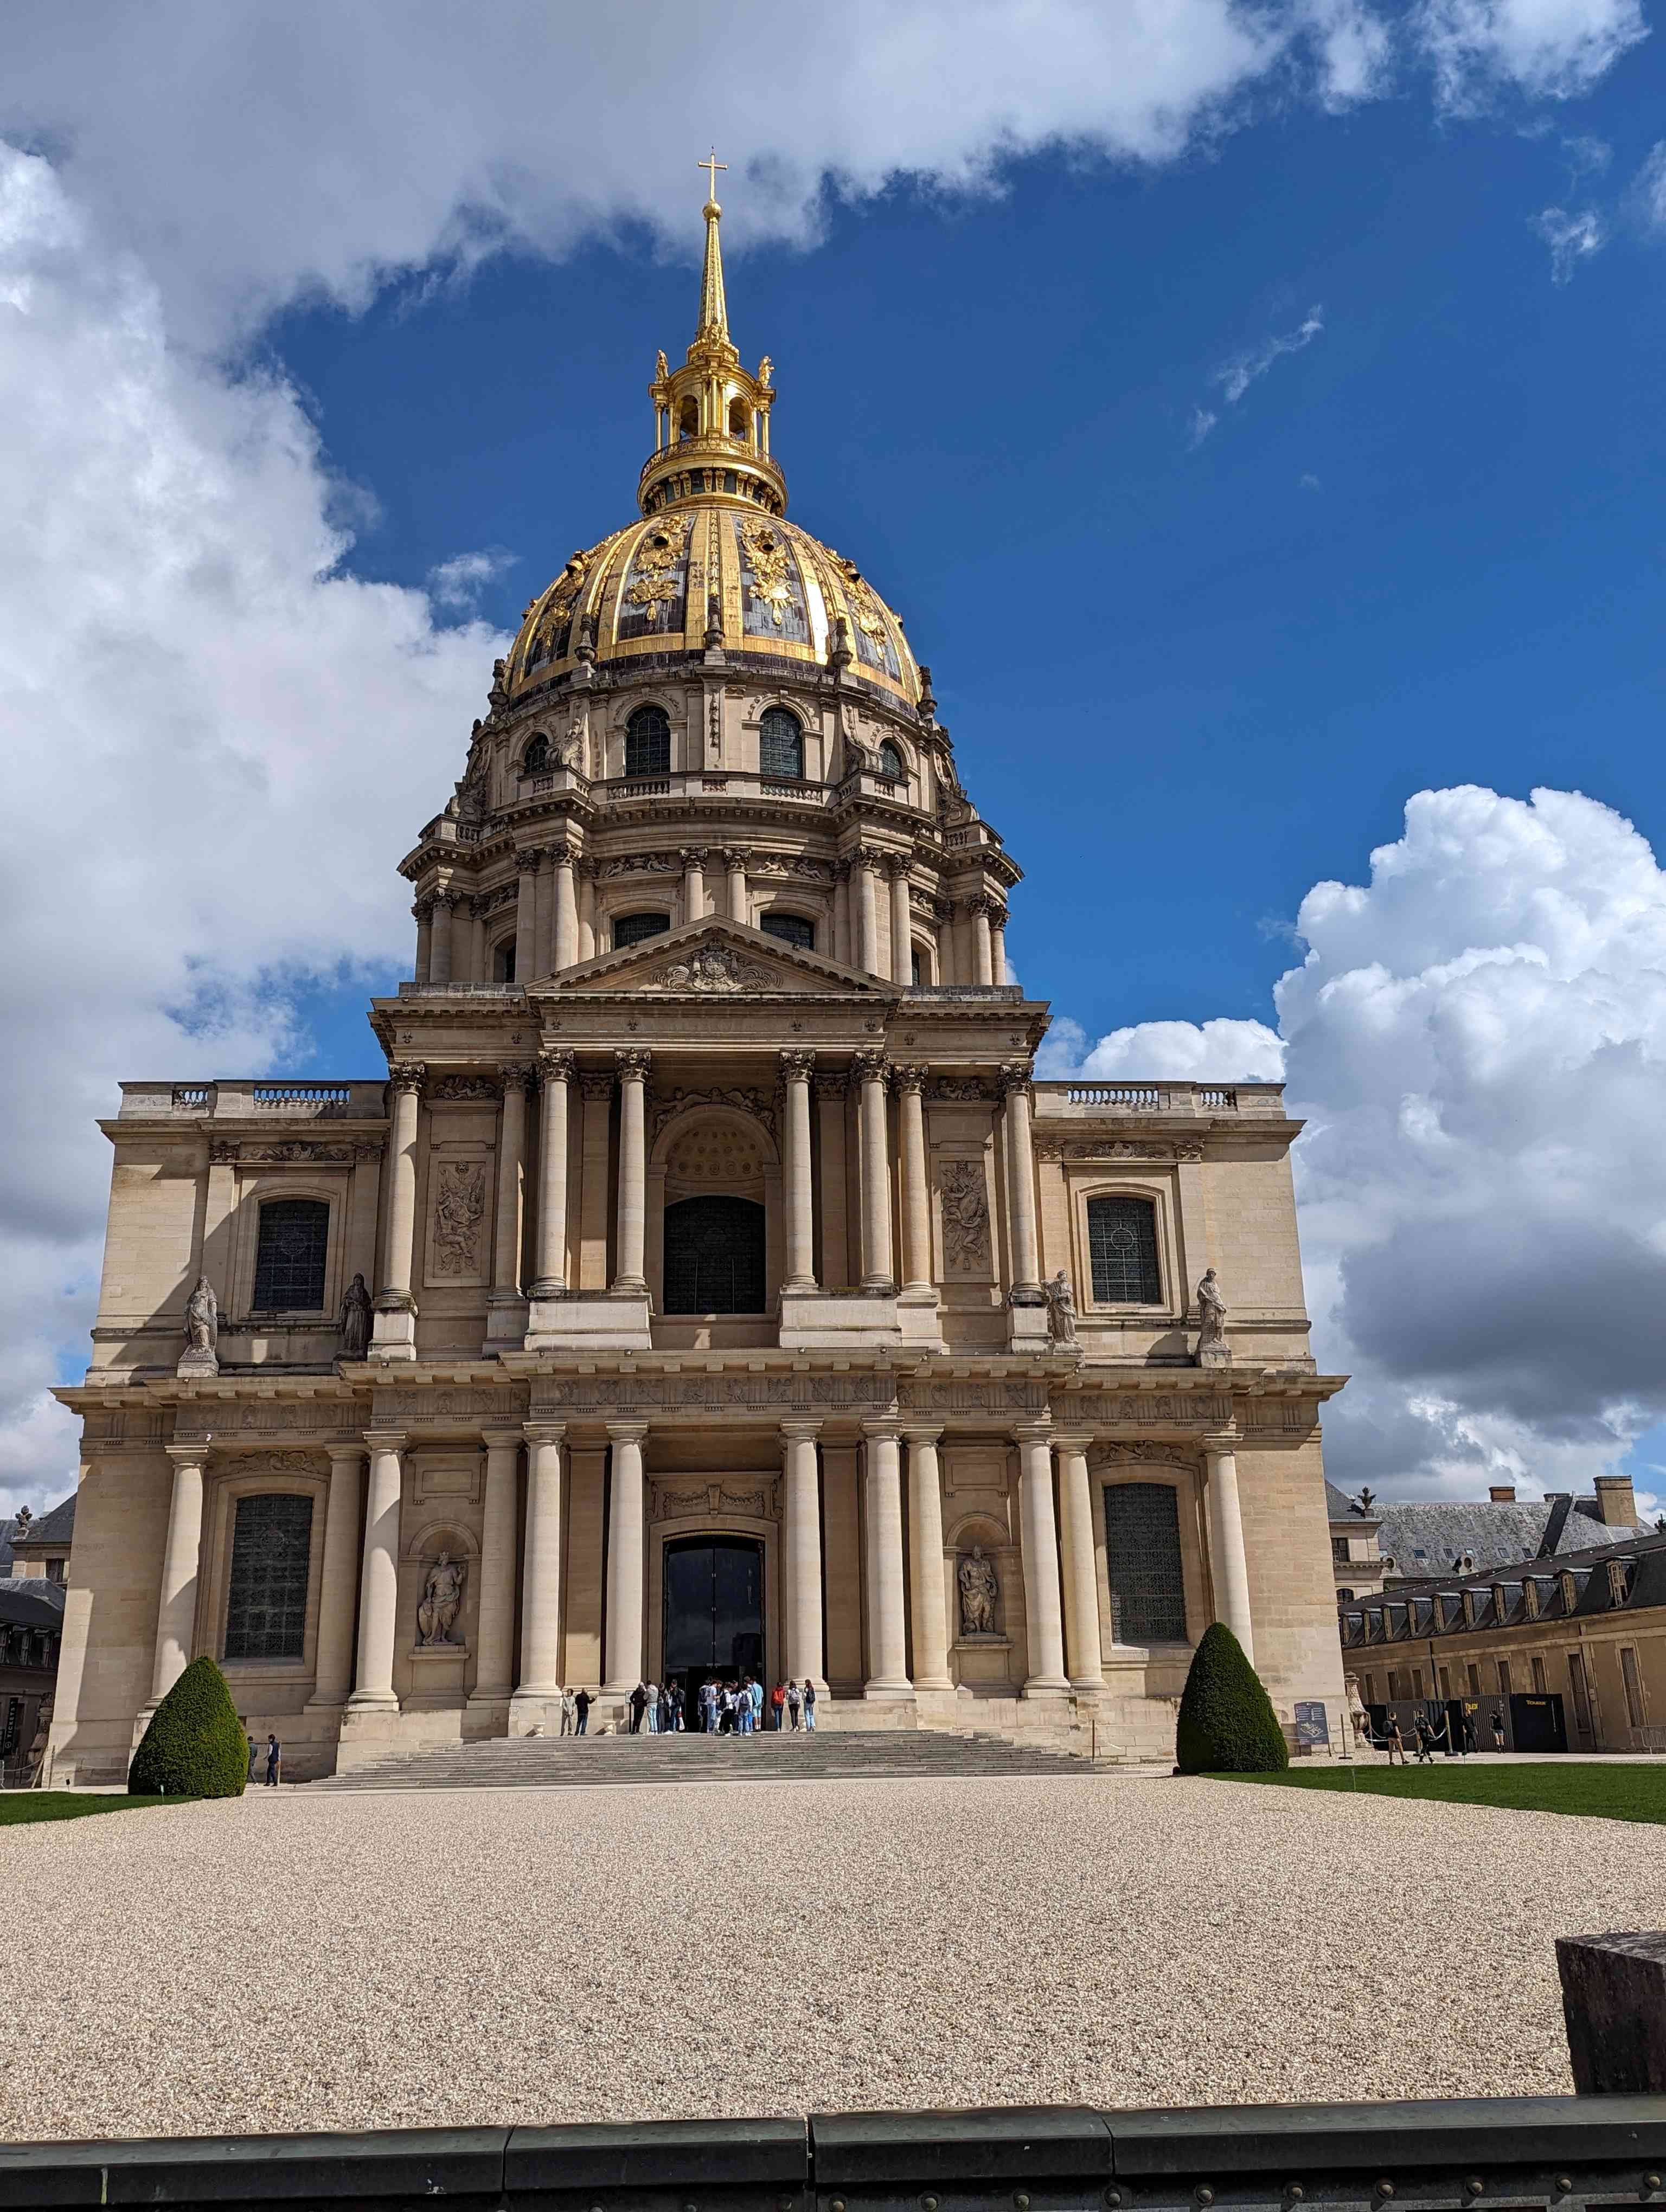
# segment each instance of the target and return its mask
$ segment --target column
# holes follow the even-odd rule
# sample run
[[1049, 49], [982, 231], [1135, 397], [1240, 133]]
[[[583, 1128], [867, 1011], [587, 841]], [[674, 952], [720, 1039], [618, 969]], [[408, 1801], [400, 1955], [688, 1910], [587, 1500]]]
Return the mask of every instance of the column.
[[583, 1108], [581, 1146], [581, 1212], [578, 1287], [581, 1290], [603, 1290], [608, 1282], [607, 1261], [609, 1194], [608, 1175], [613, 1078], [610, 1073], [584, 1072], [578, 1078]]
[[996, 985], [1005, 985], [1008, 980], [1005, 947], [1006, 915], [999, 911], [990, 922], [991, 950], [991, 980]]
[[684, 919], [685, 922], [702, 920], [705, 915], [704, 869], [706, 856], [705, 848], [683, 848], [678, 854], [683, 867], [683, 893]]
[[523, 982], [550, 975], [554, 968], [553, 925], [552, 908], [553, 866], [551, 856], [541, 852], [538, 857], [540, 863], [535, 878], [533, 969], [525, 976], [517, 976]]
[[823, 1596], [818, 1441], [820, 1424], [789, 1422], [781, 1425], [784, 1470], [784, 1643], [787, 1674], [801, 1684], [807, 1677], [815, 1682], [819, 1694], [825, 1690], [823, 1662]]
[[991, 901], [981, 895], [967, 900], [966, 908], [971, 921], [974, 973], [971, 981], [979, 985], [988, 985], [994, 981], [993, 951], [989, 919]]
[[540, 855], [533, 851], [520, 851], [514, 856], [519, 876], [516, 921], [514, 981], [524, 987], [535, 975], [537, 874]]
[[842, 964], [854, 965], [854, 958], [851, 940], [850, 902], [851, 862], [845, 859], [836, 863], [834, 872], [833, 926], [832, 958]]
[[810, 1083], [815, 1063], [814, 1052], [794, 1050], [780, 1054], [780, 1066], [785, 1089], [785, 1109], [783, 1115], [786, 1250], [785, 1290], [812, 1290], [817, 1287], [813, 1263], [813, 1227], [810, 1119]]
[[597, 950], [595, 939], [595, 872], [593, 861], [585, 858], [577, 863], [580, 884], [579, 896], [578, 958], [581, 963], [594, 957]]
[[434, 901], [433, 909], [429, 981], [437, 985], [451, 982], [453, 975], [453, 921], [459, 902], [457, 895], [447, 890], [437, 894]]
[[866, 1051], [854, 1054], [852, 1066], [860, 1085], [859, 1139], [863, 1248], [862, 1285], [875, 1288], [891, 1285], [894, 1282], [885, 1081], [885, 1064], [882, 1052]]
[[1024, 1694], [1068, 1690], [1071, 1686], [1064, 1670], [1058, 1548], [1054, 1510], [1050, 1435], [1044, 1424], [1025, 1425], [1013, 1431], [1020, 1453], [1020, 1514], [1029, 1668]]
[[470, 928], [470, 945], [467, 981], [483, 983], [492, 981], [488, 970], [484, 902], [478, 896], [469, 901]]
[[944, 1551], [939, 1450], [941, 1427], [908, 1427], [902, 1431], [909, 1449], [910, 1548], [909, 1563], [913, 1626], [913, 1678], [915, 1690], [949, 1690], [954, 1687], [948, 1668], [948, 1629], [943, 1573]]
[[479, 1576], [476, 1683], [469, 1701], [472, 1705], [501, 1705], [508, 1699], [513, 1685], [513, 1654], [518, 1513], [518, 1467], [521, 1433], [513, 1427], [483, 1431], [487, 1456]]
[[1231, 1631], [1253, 1667], [1254, 1652], [1247, 1565], [1233, 1439], [1226, 1436], [1205, 1439], [1211, 1569], [1214, 1589], [1216, 1617]]
[[750, 921], [747, 874], [747, 853], [742, 849], [728, 848], [722, 855], [727, 871], [727, 912], [730, 920], [745, 924]]
[[1028, 1063], [1008, 1063], [1000, 1072], [1005, 1099], [1004, 1133], [1007, 1176], [1013, 1290], [1036, 1290], [1041, 1287], [1030, 1110], [1031, 1072]]
[[614, 1054], [621, 1094], [620, 1138], [617, 1194], [617, 1267], [612, 1287], [615, 1291], [645, 1291], [646, 1139], [645, 1135], [645, 1085], [651, 1062], [649, 1052], [628, 1048]]
[[204, 1480], [203, 1447], [171, 1445], [167, 1448], [173, 1464], [173, 1482], [163, 1559], [154, 1652], [151, 1704], [159, 1701], [173, 1686], [191, 1660], [198, 1584]]
[[574, 966], [579, 959], [579, 930], [574, 853], [565, 847], [556, 849], [554, 856], [555, 884], [554, 901], [554, 967], [558, 973]]
[[848, 1249], [848, 1204], [847, 1183], [846, 1074], [821, 1073], [816, 1084], [819, 1127], [822, 1261], [820, 1279], [825, 1288], [842, 1288], [852, 1281]]
[[426, 985], [429, 981], [431, 970], [433, 901], [431, 897], [420, 897], [413, 904], [411, 911], [416, 921], [417, 932], [414, 972], [414, 979], [418, 985]]
[[349, 1702], [350, 1709], [375, 1708], [398, 1710], [392, 1686], [402, 1480], [401, 1450], [406, 1440], [403, 1433], [369, 1434], [370, 1463], [361, 1574], [356, 1683]]
[[887, 857], [886, 866], [890, 880], [891, 980], [906, 988], [912, 983], [912, 945], [909, 876], [911, 862], [906, 855], [893, 854]]
[[364, 1453], [362, 1444], [329, 1447], [331, 1467], [320, 1582], [314, 1686], [307, 1705], [338, 1707], [344, 1703], [352, 1686], [353, 1637], [359, 1543], [359, 1515], [364, 1480]]
[[930, 1212], [922, 1100], [927, 1069], [919, 1066], [898, 1066], [891, 1071], [897, 1094], [902, 1174], [903, 1249], [903, 1288], [930, 1289], [933, 1283]]
[[519, 1298], [521, 1286], [522, 1207], [526, 1096], [534, 1078], [531, 1065], [513, 1062], [501, 1067], [503, 1088], [500, 1128], [493, 1273], [494, 1298]]
[[1058, 1464], [1061, 1553], [1067, 1670], [1073, 1688], [1096, 1691], [1104, 1686], [1097, 1580], [1086, 1449], [1090, 1438], [1073, 1436], [1054, 1438]]
[[419, 1096], [426, 1078], [426, 1064], [411, 1061], [390, 1062], [388, 1080], [393, 1095], [387, 1158], [389, 1175], [386, 1237], [379, 1309], [402, 1312], [414, 1310], [411, 1296], [416, 1175], [416, 1155]]
[[856, 965], [867, 974], [880, 974], [875, 876], [880, 864], [879, 854], [864, 851], [856, 855], [854, 863], [858, 897], [858, 941]]
[[526, 1525], [522, 1585], [522, 1635], [520, 1677], [514, 1701], [544, 1700], [558, 1696], [561, 1686], [562, 1447], [563, 1424], [525, 1424], [527, 1453]]
[[608, 1423], [611, 1455], [605, 1639], [606, 1692], [625, 1697], [643, 1678], [644, 1512], [642, 1445], [647, 1423]]
[[569, 1086], [575, 1071], [575, 1055], [569, 1050], [542, 1051], [537, 1062], [543, 1085], [539, 1152], [539, 1171], [535, 1272], [531, 1294], [537, 1298], [562, 1296], [566, 1290], [567, 1203], [568, 1198]]
[[898, 1431], [895, 1426], [866, 1423], [865, 1535], [868, 1551], [869, 1644], [870, 1674], [863, 1692], [867, 1698], [909, 1695], [913, 1686], [907, 1673], [903, 1580], [903, 1563]]

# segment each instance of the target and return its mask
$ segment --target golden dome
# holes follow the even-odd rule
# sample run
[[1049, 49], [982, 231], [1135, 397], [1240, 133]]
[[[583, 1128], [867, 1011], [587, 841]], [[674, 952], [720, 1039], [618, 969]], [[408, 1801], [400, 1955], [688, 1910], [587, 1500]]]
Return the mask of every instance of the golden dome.
[[684, 365], [672, 371], [660, 352], [648, 393], [655, 409], [655, 445], [638, 482], [642, 518], [569, 559], [562, 573], [527, 608], [504, 675], [511, 703], [526, 703], [587, 662], [662, 670], [669, 659], [721, 650], [728, 665], [743, 668], [753, 661], [839, 666], [909, 708], [918, 704], [923, 688], [899, 621], [850, 562], [784, 519], [786, 481], [769, 449], [769, 419], [776, 394], [768, 356], [753, 374], [744, 369], [728, 333], [719, 233], [721, 210], [714, 198], [704, 207], [707, 232], [698, 329]]

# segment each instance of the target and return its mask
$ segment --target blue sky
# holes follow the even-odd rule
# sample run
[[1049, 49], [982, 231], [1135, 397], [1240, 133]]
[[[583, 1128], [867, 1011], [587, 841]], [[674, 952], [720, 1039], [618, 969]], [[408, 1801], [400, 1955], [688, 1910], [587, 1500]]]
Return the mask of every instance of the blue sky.
[[[81, 1366], [96, 1288], [109, 1154], [96, 1128], [122, 1077], [375, 1069], [364, 1002], [408, 969], [413, 930], [393, 863], [450, 789], [505, 632], [569, 554], [627, 520], [652, 428], [645, 384], [691, 335], [706, 143], [718, 139], [734, 335], [776, 365], [776, 439], [797, 520], [860, 563], [929, 662], [967, 785], [1025, 867], [1008, 946], [1025, 984], [1055, 1006], [1052, 1070], [1282, 1077], [1307, 1127], [1296, 1162], [1316, 1353], [1354, 1378], [1327, 1425], [1332, 1474], [1385, 1494], [1577, 1486], [1620, 1460], [1666, 1494], [1666, 1401], [1652, 1317], [1666, 1301], [1666, 884], [1658, 731], [1666, 283], [1666, 44], [1639, 0], [858, 0], [836, 17], [733, 0], [718, 15], [515, 0], [465, 15], [438, 0], [261, 0], [210, 21], [188, 0], [81, 0], [76, 42], [43, 0], [13, 10], [0, 121], [0, 717], [18, 817], [64, 829], [11, 853], [0, 1092], [0, 1504], [61, 1495], [75, 1439], [47, 1385]], [[459, 562], [487, 578], [472, 599], [443, 588]]]

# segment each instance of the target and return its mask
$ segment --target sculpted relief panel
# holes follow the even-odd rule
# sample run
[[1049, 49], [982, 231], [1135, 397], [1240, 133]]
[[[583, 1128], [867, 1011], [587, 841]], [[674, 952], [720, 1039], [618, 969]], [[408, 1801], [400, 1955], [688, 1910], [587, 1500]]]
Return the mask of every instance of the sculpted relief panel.
[[989, 1214], [984, 1163], [979, 1158], [944, 1160], [938, 1169], [945, 1270], [949, 1275], [989, 1279], [993, 1269]]
[[487, 1170], [484, 1160], [436, 1161], [429, 1234], [429, 1276], [431, 1282], [461, 1286], [477, 1285], [483, 1281], [483, 1234], [487, 1202]]

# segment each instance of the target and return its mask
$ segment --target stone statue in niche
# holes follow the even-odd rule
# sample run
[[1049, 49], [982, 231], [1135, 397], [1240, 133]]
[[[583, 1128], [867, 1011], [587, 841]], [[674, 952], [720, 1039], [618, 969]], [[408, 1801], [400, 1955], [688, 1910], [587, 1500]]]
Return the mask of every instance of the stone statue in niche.
[[995, 1611], [998, 1596], [998, 1581], [994, 1562], [985, 1555], [981, 1547], [975, 1544], [970, 1554], [962, 1559], [958, 1571], [962, 1636], [991, 1635], [996, 1633]]
[[364, 1358], [369, 1342], [372, 1308], [370, 1297], [362, 1273], [356, 1273], [342, 1299], [339, 1321], [342, 1339], [341, 1356], [345, 1358]]
[[186, 1346], [176, 1372], [217, 1374], [218, 1308], [216, 1297], [205, 1274], [202, 1274], [191, 1294], [185, 1310]]
[[1069, 1346], [1076, 1344], [1076, 1314], [1072, 1287], [1064, 1270], [1061, 1268], [1046, 1285], [1049, 1310], [1049, 1334], [1054, 1342]]
[[457, 1642], [452, 1632], [460, 1608], [466, 1571], [466, 1563], [454, 1559], [443, 1549], [426, 1576], [417, 1613], [418, 1648], [429, 1648]]
[[1196, 1295], [1201, 1320], [1196, 1360], [1200, 1365], [1230, 1364], [1231, 1352], [1225, 1340], [1226, 1304], [1219, 1287], [1214, 1267], [1209, 1267], [1197, 1285]]

